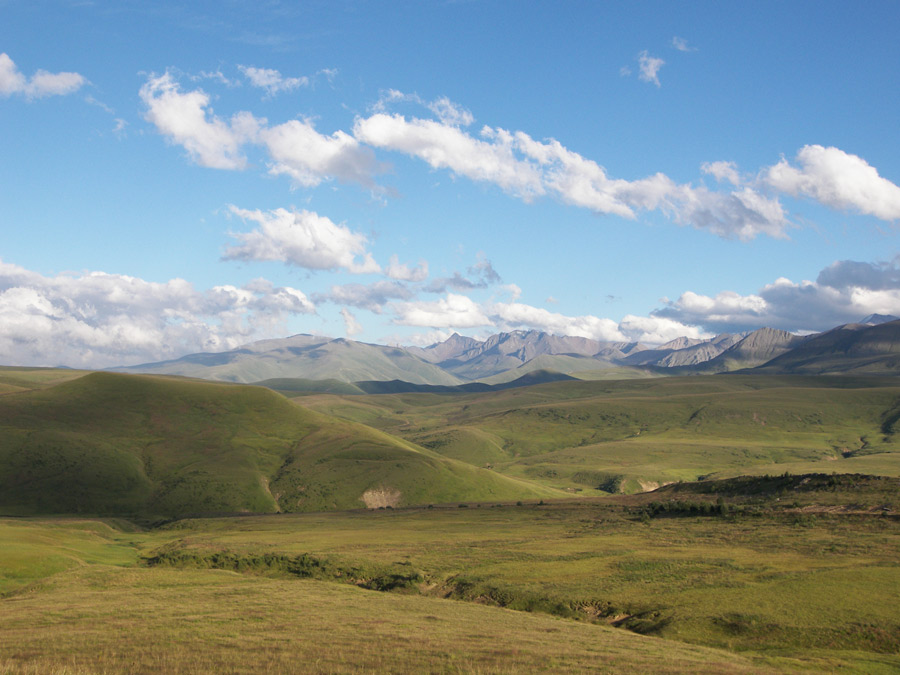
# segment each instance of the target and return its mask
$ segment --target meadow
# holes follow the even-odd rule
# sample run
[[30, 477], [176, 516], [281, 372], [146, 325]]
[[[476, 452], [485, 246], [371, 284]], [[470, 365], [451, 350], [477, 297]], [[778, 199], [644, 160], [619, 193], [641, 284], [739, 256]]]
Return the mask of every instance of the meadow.
[[305, 407], [378, 428], [447, 456], [572, 493], [637, 492], [666, 483], [743, 475], [825, 472], [900, 476], [900, 446], [894, 427], [900, 414], [900, 382], [894, 377], [823, 377], [734, 375], [620, 381], [558, 382], [502, 391], [459, 395], [409, 394], [370, 396], [311, 395], [294, 398]]
[[715, 482], [695, 490], [687, 483], [649, 494], [539, 503], [475, 503], [442, 506], [177, 520], [143, 530], [121, 521], [25, 518], [0, 520], [0, 610], [4, 627], [0, 640], [0, 667], [9, 672], [201, 672], [462, 672], [583, 671], [726, 672], [808, 671], [892, 672], [900, 667], [900, 503], [897, 479], [819, 475]]
[[[0, 477], [4, 482], [0, 542], [0, 673], [174, 672], [386, 672], [483, 673], [542, 672], [896, 672], [900, 665], [900, 488], [894, 427], [900, 417], [900, 388], [893, 378], [716, 377], [555, 383], [472, 394], [297, 395], [291, 401], [269, 389], [155, 377], [6, 369], [0, 378], [7, 391], [0, 399]], [[362, 506], [360, 493], [388, 495], [403, 475], [403, 496]], [[121, 489], [129, 475], [142, 490]], [[280, 491], [293, 480], [304, 490]]]

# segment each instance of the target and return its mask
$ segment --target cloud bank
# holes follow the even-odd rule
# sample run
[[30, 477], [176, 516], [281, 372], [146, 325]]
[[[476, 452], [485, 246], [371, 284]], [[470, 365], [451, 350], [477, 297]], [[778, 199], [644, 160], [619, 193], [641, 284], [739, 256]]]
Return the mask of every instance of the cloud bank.
[[302, 291], [288, 287], [275, 287], [266, 280], [258, 279], [242, 287], [223, 285], [200, 291], [182, 278], [158, 283], [127, 276], [100, 272], [66, 273], [48, 277], [0, 260], [0, 351], [6, 361], [18, 365], [99, 368], [176, 358], [191, 352], [228, 350], [255, 339], [283, 336], [288, 316], [313, 313], [316, 309]]

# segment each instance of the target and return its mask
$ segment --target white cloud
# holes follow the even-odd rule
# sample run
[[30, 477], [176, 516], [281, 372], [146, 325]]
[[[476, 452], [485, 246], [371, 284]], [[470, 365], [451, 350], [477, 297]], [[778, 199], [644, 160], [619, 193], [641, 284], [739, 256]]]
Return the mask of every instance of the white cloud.
[[630, 341], [641, 342], [647, 344], [663, 344], [682, 336], [692, 338], [705, 339], [713, 336], [697, 327], [683, 324], [675, 320], [656, 316], [643, 317], [632, 315], [626, 315], [619, 324], [619, 329]]
[[242, 152], [242, 145], [253, 140], [259, 130], [260, 122], [247, 113], [235, 115], [230, 122], [226, 122], [214, 115], [208, 108], [210, 100], [208, 95], [201, 90], [184, 93], [168, 72], [158, 77], [151, 77], [141, 88], [140, 95], [148, 109], [145, 116], [164, 135], [187, 150], [192, 160], [202, 166], [223, 169], [243, 169], [248, 162]]
[[651, 82], [660, 88], [660, 82], [658, 78], [658, 73], [660, 69], [665, 63], [663, 59], [650, 56], [647, 50], [643, 50], [638, 56], [639, 72], [638, 76], [642, 81]]
[[711, 297], [688, 291], [653, 314], [658, 318], [668, 318], [687, 325], [700, 326], [715, 332], [735, 332], [767, 326], [795, 332], [827, 330], [837, 325], [854, 322], [872, 313], [900, 315], [900, 268], [896, 262], [876, 264], [850, 261], [838, 261], [821, 271], [816, 281], [805, 280], [797, 282], [781, 277], [763, 287], [755, 294], [743, 295], [726, 290]]
[[388, 306], [395, 316], [393, 323], [426, 328], [462, 330], [477, 327], [488, 327], [494, 330], [508, 331], [522, 328], [539, 330], [556, 334], [583, 337], [599, 340], [621, 341], [626, 339], [614, 321], [589, 315], [571, 317], [514, 301], [478, 303], [465, 295], [447, 293], [445, 297], [434, 301], [396, 302]]
[[677, 222], [707, 229], [725, 238], [737, 238], [743, 241], [750, 241], [761, 233], [776, 238], [786, 238], [785, 231], [790, 225], [786, 214], [777, 198], [767, 198], [749, 186], [728, 193], [714, 192], [702, 187], [682, 186], [672, 190], [660, 204], [660, 208], [671, 215]]
[[241, 65], [237, 66], [253, 86], [264, 89], [270, 97], [282, 92], [289, 92], [308, 85], [310, 80], [305, 76], [299, 77], [283, 77], [279, 70], [251, 67]]
[[784, 159], [764, 172], [763, 181], [776, 189], [795, 196], [800, 195], [810, 197], [833, 209], [854, 209], [887, 221], [900, 219], [900, 187], [879, 175], [877, 170], [860, 157], [845, 152], [837, 148], [817, 145], [806, 145], [797, 154], [796, 161], [799, 166], [794, 166]]
[[75, 92], [88, 82], [85, 77], [75, 72], [65, 72], [53, 73], [43, 70], [36, 71], [34, 75], [29, 78], [22, 74], [7, 53], [0, 53], [0, 96], [10, 96], [14, 94], [22, 94], [28, 101], [55, 95], [65, 95]]
[[[436, 169], [445, 168], [474, 180], [490, 182], [525, 201], [547, 194], [555, 195], [564, 202], [600, 213], [635, 219], [639, 211], [661, 210], [678, 223], [707, 229], [721, 236], [748, 240], [762, 234], [783, 238], [790, 223], [777, 198], [767, 197], [750, 185], [742, 185], [735, 166], [724, 161], [703, 165], [708, 173], [734, 180], [736, 189], [730, 192], [713, 192], [706, 188], [676, 183], [662, 173], [633, 181], [610, 178], [605, 169], [596, 162], [568, 149], [556, 140], [537, 141], [526, 133], [483, 127], [478, 140], [458, 127], [433, 120], [407, 119], [397, 114], [377, 113], [354, 124], [354, 134], [361, 142], [418, 157]], [[406, 96], [396, 91], [396, 98]]]
[[231, 205], [229, 211], [243, 220], [257, 223], [259, 227], [247, 233], [230, 233], [240, 244], [226, 249], [224, 259], [251, 261], [279, 261], [312, 270], [332, 270], [340, 268], [357, 274], [381, 272], [380, 268], [366, 248], [367, 240], [364, 235], [352, 231], [344, 225], [335, 224], [328, 218], [306, 210], [296, 211], [282, 208], [267, 212], [243, 209]]
[[450, 330], [434, 330], [424, 333], [402, 334], [395, 334], [386, 336], [380, 339], [383, 344], [399, 346], [410, 346], [427, 347], [445, 341], [453, 335], [454, 331]]
[[455, 126], [469, 126], [474, 122], [474, 118], [471, 112], [455, 103], [445, 96], [437, 99], [427, 106], [438, 118], [442, 123]]
[[735, 163], [728, 161], [717, 161], [715, 162], [708, 162], [701, 165], [701, 171], [706, 174], [712, 175], [720, 182], [726, 181], [737, 187], [742, 182]]
[[494, 183], [506, 191], [527, 200], [544, 192], [537, 167], [514, 156], [511, 136], [505, 132], [492, 130], [486, 127], [482, 132], [489, 140], [478, 140], [455, 126], [432, 120], [408, 119], [396, 114], [377, 113], [369, 117], [357, 119], [354, 125], [354, 136], [359, 140], [375, 147], [394, 150], [423, 159], [434, 169], [449, 169], [457, 174], [474, 180]]
[[289, 315], [312, 313], [316, 309], [300, 290], [285, 287], [277, 288], [265, 280], [257, 280], [244, 287], [219, 286], [200, 292], [181, 278], [158, 284], [127, 276], [100, 272], [68, 273], [47, 277], [15, 265], [0, 262], [0, 363], [20, 365], [67, 365], [75, 367], [98, 368], [175, 358], [189, 352], [227, 350], [252, 340], [283, 335]]
[[340, 313], [345, 323], [345, 332], [348, 338], [363, 332], [363, 328], [354, 315], [350, 311], [343, 307], [340, 312]]
[[243, 150], [249, 145], [262, 146], [268, 153], [270, 173], [289, 175], [297, 185], [310, 187], [332, 178], [347, 182], [357, 182], [368, 187], [374, 187], [373, 175], [382, 170], [370, 148], [361, 147], [357, 140], [343, 131], [337, 131], [329, 136], [318, 133], [310, 120], [293, 120], [271, 127], [265, 118], [258, 118], [249, 112], [237, 112], [228, 122], [215, 115], [210, 106], [210, 97], [202, 90], [183, 92], [171, 74], [167, 72], [161, 76], [151, 76], [139, 92], [147, 108], [145, 116], [168, 140], [185, 148], [193, 161], [202, 166], [225, 169], [244, 169], [248, 162]]
[[573, 317], [518, 302], [492, 303], [487, 308], [496, 325], [503, 330], [510, 330], [522, 328], [539, 330], [563, 336], [583, 337], [601, 341], [622, 341], [626, 339], [620, 331], [617, 323], [610, 319], [587, 315]]
[[685, 39], [677, 36], [672, 38], [672, 46], [677, 50], [683, 52], [691, 52], [696, 51], [696, 48], [690, 47]]
[[269, 166], [270, 173], [274, 175], [284, 174], [290, 176], [296, 184], [307, 187], [317, 186], [327, 177], [335, 177], [344, 182], [356, 182], [369, 187], [374, 187], [373, 174], [381, 170], [370, 148], [361, 147], [356, 139], [339, 129], [328, 137], [318, 133], [310, 120], [292, 120], [276, 126], [262, 129], [259, 134], [259, 138], [266, 148], [272, 161]]
[[445, 298], [433, 301], [396, 302], [388, 306], [395, 315], [394, 323], [402, 325], [436, 328], [449, 328], [460, 329], [493, 325], [492, 321], [485, 314], [480, 306], [468, 296], [448, 293]]
[[424, 260], [420, 260], [418, 265], [414, 268], [410, 268], [407, 264], [400, 264], [398, 255], [393, 255], [385, 272], [389, 278], [401, 281], [421, 282], [428, 277], [428, 263]]

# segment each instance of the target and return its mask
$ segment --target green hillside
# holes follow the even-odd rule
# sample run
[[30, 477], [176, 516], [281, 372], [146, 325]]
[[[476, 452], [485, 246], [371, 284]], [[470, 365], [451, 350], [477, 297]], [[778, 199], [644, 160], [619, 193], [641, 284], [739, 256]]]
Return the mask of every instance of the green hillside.
[[259, 341], [228, 352], [192, 354], [176, 360], [118, 368], [122, 372], [185, 376], [220, 381], [249, 383], [278, 378], [301, 378], [309, 380], [337, 380], [346, 383], [365, 380], [391, 380], [398, 379], [417, 384], [452, 385], [461, 383], [460, 379], [437, 366], [414, 356], [402, 348], [363, 343], [345, 339], [332, 339], [298, 334], [289, 338]]
[[266, 388], [189, 381], [173, 378], [94, 373], [50, 388], [0, 397], [0, 511], [11, 514], [46, 513], [122, 514], [168, 516], [190, 513], [302, 511], [462, 500], [499, 499], [550, 496], [551, 492], [452, 460], [367, 427], [306, 410]]
[[381, 428], [448, 456], [481, 466], [489, 464], [498, 472], [543, 482], [547, 485], [577, 491], [638, 491], [669, 482], [712, 476], [792, 472], [859, 473], [900, 476], [900, 440], [896, 435], [900, 413], [900, 383], [894, 378], [870, 378], [720, 375], [611, 382], [558, 382], [511, 390], [459, 395], [408, 394], [373, 397], [314, 397], [306, 402], [319, 410]]

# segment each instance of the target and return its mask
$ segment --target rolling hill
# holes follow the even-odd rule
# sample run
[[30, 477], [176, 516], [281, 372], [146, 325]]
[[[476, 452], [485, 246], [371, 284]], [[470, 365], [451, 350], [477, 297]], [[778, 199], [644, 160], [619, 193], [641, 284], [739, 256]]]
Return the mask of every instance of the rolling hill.
[[459, 462], [371, 428], [311, 411], [266, 388], [97, 372], [46, 389], [0, 396], [0, 510], [10, 514], [71, 513], [160, 516], [223, 512], [308, 511], [469, 500], [510, 499], [550, 496], [552, 491]]
[[574, 381], [552, 382], [524, 388], [440, 396], [417, 393], [345, 397], [322, 395], [304, 399], [310, 407], [342, 418], [360, 420], [445, 455], [481, 466], [490, 464], [496, 472], [542, 482], [548, 486], [576, 491], [636, 492], [674, 481], [748, 474], [821, 472], [900, 475], [900, 438], [895, 434], [900, 411], [900, 379], [888, 377], [811, 377], [772, 375], [731, 374], [620, 381]]
[[228, 352], [192, 354], [175, 360], [112, 369], [121, 372], [176, 375], [231, 382], [250, 383], [275, 378], [301, 378], [311, 380], [333, 379], [345, 382], [400, 379], [411, 383], [450, 385], [459, 384], [463, 381], [450, 373], [413, 355], [401, 348], [363, 343], [340, 338], [335, 339], [306, 335], [296, 335], [285, 339], [259, 341]]

